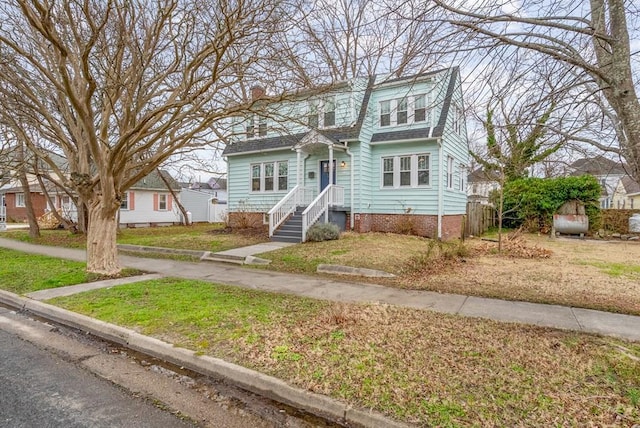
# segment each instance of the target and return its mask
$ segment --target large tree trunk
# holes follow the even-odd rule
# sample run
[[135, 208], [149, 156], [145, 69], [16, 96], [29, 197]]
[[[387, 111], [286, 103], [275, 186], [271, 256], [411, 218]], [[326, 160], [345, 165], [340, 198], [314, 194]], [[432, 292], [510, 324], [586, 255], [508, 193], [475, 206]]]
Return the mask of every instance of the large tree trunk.
[[99, 199], [89, 201], [87, 205], [89, 221], [89, 226], [87, 232], [87, 271], [89, 272], [112, 276], [119, 274], [121, 269], [119, 265], [117, 252], [116, 241], [117, 229], [116, 216], [117, 210], [109, 210], [102, 207]]

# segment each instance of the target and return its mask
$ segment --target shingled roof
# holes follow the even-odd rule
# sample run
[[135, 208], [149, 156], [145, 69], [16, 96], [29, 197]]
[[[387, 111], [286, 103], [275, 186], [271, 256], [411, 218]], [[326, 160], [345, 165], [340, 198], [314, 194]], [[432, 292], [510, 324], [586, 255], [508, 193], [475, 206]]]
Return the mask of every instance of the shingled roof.
[[597, 156], [593, 158], [582, 158], [575, 161], [571, 166], [575, 170], [570, 174], [573, 176], [588, 174], [596, 176], [619, 175], [626, 175], [625, 165], [602, 156]]
[[627, 195], [631, 195], [640, 194], [640, 184], [634, 180], [629, 176], [626, 176], [626, 175], [621, 178], [622, 184], [624, 188]]
[[[135, 183], [130, 189], [135, 190], [168, 190], [166, 185], [160, 176], [158, 170], [154, 170], [142, 179]], [[169, 183], [172, 189], [179, 191], [181, 188], [180, 184], [165, 170], [160, 170], [163, 176]]]

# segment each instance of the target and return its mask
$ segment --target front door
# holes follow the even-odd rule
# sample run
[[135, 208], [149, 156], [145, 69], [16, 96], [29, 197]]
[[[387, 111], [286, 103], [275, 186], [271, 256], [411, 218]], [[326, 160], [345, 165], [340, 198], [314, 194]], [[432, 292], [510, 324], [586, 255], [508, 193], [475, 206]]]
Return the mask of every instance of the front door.
[[[320, 193], [328, 186], [329, 182], [329, 160], [324, 160], [320, 162]], [[336, 161], [334, 158], [333, 163], [333, 184], [336, 184]]]

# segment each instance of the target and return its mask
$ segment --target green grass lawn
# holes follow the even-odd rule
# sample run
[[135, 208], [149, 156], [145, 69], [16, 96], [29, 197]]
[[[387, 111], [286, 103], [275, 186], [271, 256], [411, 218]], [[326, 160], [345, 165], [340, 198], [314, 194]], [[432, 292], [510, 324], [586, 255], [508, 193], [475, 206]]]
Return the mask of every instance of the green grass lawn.
[[166, 278], [119, 286], [52, 300], [53, 304], [140, 331], [200, 353], [222, 358], [278, 377], [305, 389], [339, 398], [357, 406], [372, 408], [403, 421], [430, 426], [515, 426], [525, 422], [529, 426], [629, 426], [640, 421], [640, 344], [582, 334], [475, 319], [382, 305], [339, 304], [243, 289], [195, 281]]
[[0, 265], [0, 288], [9, 291], [19, 294], [23, 294], [44, 289], [54, 288], [88, 282], [96, 279], [95, 275], [89, 274], [85, 271], [86, 265], [85, 263], [38, 255], [29, 254], [0, 248], [0, 257], [3, 261]]
[[[122, 244], [127, 244], [158, 247], [208, 251], [215, 252], [268, 241], [267, 233], [259, 233], [253, 230], [241, 230], [235, 233], [230, 233], [224, 229], [224, 224], [210, 224], [206, 223], [188, 226], [149, 227], [143, 228], [127, 228], [118, 230], [117, 243]], [[30, 238], [27, 230], [15, 230], [2, 233], [3, 237], [20, 240], [26, 242], [44, 245], [60, 246], [74, 248], [86, 248], [86, 236], [79, 234], [74, 234], [64, 230], [42, 230], [40, 238], [34, 239]]]

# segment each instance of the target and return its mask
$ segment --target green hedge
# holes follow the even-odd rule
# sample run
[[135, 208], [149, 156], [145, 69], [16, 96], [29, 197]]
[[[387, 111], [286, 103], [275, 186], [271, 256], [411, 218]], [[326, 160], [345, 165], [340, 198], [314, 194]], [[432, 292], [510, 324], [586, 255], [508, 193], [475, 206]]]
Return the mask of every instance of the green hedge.
[[599, 199], [602, 189], [595, 177], [588, 175], [574, 177], [565, 177], [549, 179], [533, 178], [527, 178], [519, 179], [506, 183], [504, 187], [504, 225], [508, 227], [517, 227], [524, 226], [533, 230], [549, 229], [553, 222], [553, 216], [562, 205], [568, 201], [575, 200], [581, 201], [585, 206], [585, 213], [589, 218], [590, 230], [600, 228]]

